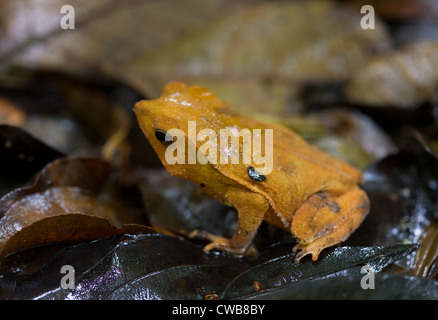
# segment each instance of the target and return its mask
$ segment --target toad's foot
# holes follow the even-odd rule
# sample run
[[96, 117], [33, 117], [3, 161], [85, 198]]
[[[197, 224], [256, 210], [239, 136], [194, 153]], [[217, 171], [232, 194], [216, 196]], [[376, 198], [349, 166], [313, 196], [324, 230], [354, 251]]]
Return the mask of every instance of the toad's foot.
[[202, 249], [206, 252], [213, 250], [218, 250], [237, 257], [248, 256], [254, 256], [257, 254], [257, 250], [251, 246], [249, 248], [245, 247], [237, 247], [233, 245], [233, 240], [229, 239], [209, 233], [209, 232], [201, 230], [195, 230], [189, 234], [189, 238], [199, 238], [211, 241], [212, 242], [208, 244]]
[[295, 263], [299, 263], [302, 258], [307, 255], [311, 254], [312, 256], [312, 260], [315, 261], [317, 260], [322, 249], [318, 244], [314, 245], [314, 243], [312, 243], [308, 245], [302, 245], [298, 244], [294, 246], [292, 250], [293, 252], [297, 252], [295, 259], [294, 258]]
[[369, 200], [365, 192], [359, 188], [354, 188], [349, 191], [339, 196], [335, 194], [324, 193], [324, 194], [319, 193], [312, 196], [295, 212], [291, 226], [292, 233], [298, 241], [298, 245], [294, 246], [294, 252], [298, 252], [294, 261], [298, 262], [306, 255], [311, 254], [313, 262], [317, 260], [319, 255], [322, 250], [340, 243], [346, 240], [359, 226], [369, 211]]

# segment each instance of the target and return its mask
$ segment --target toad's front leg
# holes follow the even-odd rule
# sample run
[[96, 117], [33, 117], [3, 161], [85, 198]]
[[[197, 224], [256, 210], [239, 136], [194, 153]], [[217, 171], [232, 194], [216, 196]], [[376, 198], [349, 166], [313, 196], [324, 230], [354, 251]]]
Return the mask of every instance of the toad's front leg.
[[[204, 247], [204, 251], [209, 251], [214, 249], [226, 252], [231, 255], [238, 256], [243, 256], [249, 253], [248, 247], [249, 248], [265, 215], [269, 208], [269, 203], [266, 198], [259, 194], [243, 189], [234, 189], [234, 188], [227, 191], [224, 200], [225, 204], [235, 207], [238, 211], [238, 220], [237, 227], [231, 239], [225, 238], [208, 234], [207, 238], [213, 241]], [[205, 236], [205, 234], [201, 231], [197, 231], [195, 235]]]

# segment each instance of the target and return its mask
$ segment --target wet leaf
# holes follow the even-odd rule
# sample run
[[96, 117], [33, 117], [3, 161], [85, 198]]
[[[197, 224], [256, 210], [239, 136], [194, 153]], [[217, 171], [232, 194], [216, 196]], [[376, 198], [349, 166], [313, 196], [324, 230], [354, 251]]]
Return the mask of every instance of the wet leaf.
[[[166, 300], [185, 299], [198, 300], [204, 297], [203, 291], [211, 292], [215, 292], [210, 286], [213, 279], [220, 279], [221, 271], [220, 267], [205, 265], [191, 265], [187, 266], [180, 266], [162, 270], [148, 275], [142, 276], [120, 287], [107, 298], [113, 300]], [[203, 288], [200, 288], [201, 283]]]
[[[51, 187], [68, 186], [76, 187], [97, 193], [106, 181], [111, 170], [110, 164], [99, 159], [93, 158], [83, 158], [75, 156], [66, 156], [49, 163], [37, 174], [33, 182], [30, 186], [26, 186], [17, 189], [3, 196], [0, 201], [0, 217], [4, 216], [5, 212], [17, 201], [24, 196], [39, 192], [44, 191]], [[82, 172], [79, 176], [78, 172]]]
[[[66, 265], [70, 265], [74, 267], [76, 275], [80, 275], [90, 269], [97, 264], [113, 251], [119, 244], [129, 240], [129, 236], [119, 235], [120, 236], [109, 237], [89, 242], [72, 245], [51, 245], [29, 248], [12, 254], [5, 258], [2, 263], [2, 277], [0, 277], [0, 299], [31, 299], [47, 293], [57, 288], [60, 289], [60, 282], [62, 275], [60, 272], [62, 266]], [[103, 284], [99, 290], [102, 290]]]
[[[77, 274], [76, 288], [72, 290], [64, 290], [59, 286], [39, 296], [38, 299], [131, 299], [135, 298], [150, 299], [203, 299], [202, 291], [210, 294], [209, 290], [213, 287], [222, 288], [227, 279], [234, 272], [225, 273], [231, 269], [225, 264], [231, 264], [237, 270], [244, 268], [246, 264], [239, 260], [233, 261], [205, 255], [201, 247], [195, 246], [191, 243], [177, 238], [160, 235], [137, 235], [135, 236], [123, 236], [116, 246], [111, 248], [105, 255], [90, 268]], [[72, 248], [70, 259], [77, 257], [76, 248]], [[217, 277], [211, 277], [211, 270], [215, 270]], [[169, 248], [172, 248], [172, 255], [168, 254]], [[86, 256], [82, 256], [82, 261], [86, 261]]]
[[136, 173], [140, 190], [144, 199], [148, 214], [151, 222], [155, 227], [172, 232], [188, 235], [195, 229], [205, 230], [214, 234], [231, 236], [237, 223], [237, 213], [235, 209], [223, 205], [215, 199], [204, 194], [190, 181], [183, 179], [171, 177], [164, 168], [159, 169], [139, 169]]
[[430, 223], [425, 229], [422, 234], [419, 242], [421, 246], [419, 251], [417, 253], [412, 272], [413, 275], [418, 276], [424, 277], [433, 276], [435, 271], [437, 270], [433, 270], [433, 266], [437, 264], [436, 263], [438, 258], [438, 219], [433, 219]]
[[375, 284], [375, 289], [362, 289], [360, 284], [363, 276], [343, 276], [321, 279], [304, 281], [296, 284], [253, 295], [252, 299], [273, 299], [278, 300], [287, 299], [308, 300], [306, 299], [331, 300], [434, 300], [438, 299], [438, 282], [431, 280], [418, 278], [412, 276], [393, 274], [375, 274], [374, 282]]
[[66, 157], [59, 159], [45, 167], [40, 173], [32, 186], [17, 189], [4, 196], [0, 201], [0, 255], [3, 257], [15, 251], [34, 246], [44, 244], [74, 241], [84, 241], [122, 233], [153, 232], [149, 227], [138, 225], [120, 225], [117, 215], [117, 208], [97, 197], [110, 172], [110, 166], [106, 162], [96, 159], [84, 159], [76, 157]]
[[374, 247], [348, 247], [336, 248], [315, 263], [308, 260], [298, 264], [293, 263], [294, 254], [283, 256], [263, 263], [252, 268], [241, 274], [228, 285], [223, 294], [223, 298], [227, 299], [247, 296], [254, 293], [254, 283], [259, 281], [263, 286], [263, 290], [269, 290], [278, 287], [285, 286], [298, 281], [302, 281], [307, 279], [320, 277], [342, 271], [348, 273], [350, 268], [360, 265], [360, 267], [367, 263], [379, 272], [386, 266], [418, 248], [416, 245], [403, 245], [392, 248]]
[[[0, 278], [1, 297], [8, 297], [8, 291], [13, 290], [18, 293], [15, 298], [23, 297], [41, 299], [115, 299], [120, 300], [131, 299], [207, 299], [212, 297], [221, 298], [252, 298], [273, 292], [278, 289], [309, 282], [305, 279], [315, 279], [332, 274], [337, 276], [358, 275], [363, 264], [368, 263], [375, 267], [375, 272], [380, 272], [384, 267], [415, 249], [415, 246], [403, 245], [391, 248], [367, 247], [358, 248], [344, 247], [329, 250], [323, 261], [315, 263], [309, 261], [294, 265], [292, 255], [288, 254], [274, 258], [267, 258], [264, 253], [258, 260], [233, 259], [203, 253], [202, 247], [181, 239], [158, 234], [145, 235], [122, 235], [71, 246], [60, 249], [49, 262], [44, 263], [32, 273], [22, 272], [30, 267], [25, 263], [19, 265], [20, 257], [16, 257], [15, 266], [25, 269], [16, 273], [14, 289], [9, 289], [7, 282], [14, 278], [7, 276]], [[60, 282], [62, 275], [58, 272], [62, 266], [68, 264], [75, 268], [75, 289], [61, 289]], [[262, 290], [254, 294], [253, 281], [255, 276], [262, 274], [262, 269], [269, 269], [273, 276], [261, 275], [268, 280], [263, 283]], [[15, 252], [10, 258], [20, 254]], [[33, 259], [31, 263], [36, 264], [37, 260]]]
[[[437, 159], [423, 151], [404, 151], [387, 157], [377, 162], [366, 170], [364, 188], [369, 196], [372, 206], [371, 211], [359, 229], [345, 242], [350, 245], [375, 245], [390, 246], [400, 243], [418, 243], [421, 235], [433, 218], [437, 208], [438, 199], [436, 191], [438, 179], [436, 168], [438, 164]], [[404, 268], [409, 270], [413, 266], [415, 255], [410, 255], [398, 263]]]

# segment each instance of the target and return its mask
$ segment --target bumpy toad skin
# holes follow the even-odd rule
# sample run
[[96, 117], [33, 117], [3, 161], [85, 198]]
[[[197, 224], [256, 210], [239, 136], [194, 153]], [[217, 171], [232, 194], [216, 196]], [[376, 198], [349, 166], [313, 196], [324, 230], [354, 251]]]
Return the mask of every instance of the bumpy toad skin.
[[[238, 225], [231, 239], [198, 232], [212, 241], [203, 250], [217, 249], [239, 257], [246, 254], [260, 225], [263, 220], [293, 234], [299, 243], [292, 249], [298, 252], [295, 259], [298, 263], [303, 256], [310, 254], [313, 261], [317, 260], [321, 250], [344, 241], [361, 223], [369, 211], [369, 200], [365, 192], [358, 187], [362, 176], [360, 171], [310, 145], [294, 132], [282, 126], [251, 119], [238, 114], [231, 109], [210, 90], [198, 86], [188, 87], [180, 82], [171, 82], [164, 87], [162, 95], [159, 99], [147, 101], [139, 101], [134, 108], [140, 127], [170, 174], [191, 180], [200, 187], [202, 191], [227, 205], [235, 207], [238, 211]], [[272, 173], [264, 175], [254, 175], [254, 168], [257, 164], [251, 165], [240, 162], [236, 164], [195, 163], [169, 164], [165, 156], [166, 148], [176, 141], [163, 142], [163, 135], [171, 129], [180, 129], [188, 137], [189, 121], [196, 121], [197, 131], [207, 128], [217, 133], [223, 128], [254, 129], [273, 129]], [[202, 146], [206, 141], [196, 141], [196, 150], [202, 153]]]

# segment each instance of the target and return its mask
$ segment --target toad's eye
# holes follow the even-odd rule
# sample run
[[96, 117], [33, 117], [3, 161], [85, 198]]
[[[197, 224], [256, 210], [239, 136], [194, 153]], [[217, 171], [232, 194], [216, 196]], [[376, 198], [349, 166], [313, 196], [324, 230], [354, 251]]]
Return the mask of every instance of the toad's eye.
[[162, 143], [167, 145], [172, 143], [173, 141], [173, 136], [164, 131], [159, 129], [155, 129], [155, 135], [156, 139]]

